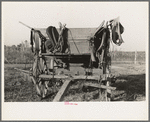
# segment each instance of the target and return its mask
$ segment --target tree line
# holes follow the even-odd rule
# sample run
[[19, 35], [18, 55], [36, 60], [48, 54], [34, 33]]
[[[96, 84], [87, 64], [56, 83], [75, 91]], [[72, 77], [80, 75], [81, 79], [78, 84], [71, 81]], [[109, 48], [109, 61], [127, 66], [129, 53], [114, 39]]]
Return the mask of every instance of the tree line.
[[24, 63], [29, 63], [33, 62], [33, 56], [34, 58], [33, 54], [34, 55], [31, 51], [31, 49], [29, 45], [28, 41], [24, 41], [26, 42], [23, 42], [17, 45], [8, 46], [4, 45], [4, 51], [5, 63], [17, 63], [15, 64]]

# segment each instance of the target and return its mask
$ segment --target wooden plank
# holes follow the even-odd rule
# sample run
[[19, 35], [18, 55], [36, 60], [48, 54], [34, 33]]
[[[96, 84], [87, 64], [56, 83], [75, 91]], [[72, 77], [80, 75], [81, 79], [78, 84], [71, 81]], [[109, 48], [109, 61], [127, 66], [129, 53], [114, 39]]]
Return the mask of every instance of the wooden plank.
[[57, 59], [61, 59], [63, 63], [64, 62], [75, 63], [75, 64], [80, 63], [89, 63], [91, 55], [90, 53], [75, 54], [71, 54], [59, 53], [54, 53], [56, 54], [50, 53], [42, 53], [40, 57], [43, 56], [47, 57], [52, 58], [52, 57]]
[[99, 84], [86, 84], [84, 85], [89, 86], [99, 88], [105, 89], [116, 90], [116, 87], [107, 86], [103, 85], [99, 86]]
[[[97, 80], [99, 79], [99, 76], [89, 76], [86, 78], [86, 76], [84, 75], [81, 75], [77, 76], [73, 76], [70, 78], [75, 79], [91, 79], [92, 81], [92, 79]], [[69, 76], [65, 75], [54, 75], [54, 79], [55, 78], [62, 79], [69, 78]], [[47, 78], [49, 79], [53, 78], [53, 76], [51, 75], [39, 75], [39, 78]]]
[[67, 58], [72, 59], [84, 59], [82, 58], [87, 59], [89, 59], [91, 56], [91, 54], [89, 53], [75, 54], [77, 53], [72, 54], [74, 53], [70, 54], [62, 53], [54, 53], [56, 54], [52, 53], [43, 53], [40, 55], [48, 57], [53, 57], [63, 59], [69, 59]]
[[32, 79], [30, 75], [30, 71], [20, 69], [16, 68], [13, 68], [20, 72], [21, 76], [23, 77], [24, 81], [27, 81], [27, 79], [30, 83], [32, 80], [30, 79]]
[[16, 68], [13, 68], [21, 72], [28, 73], [29, 75], [30, 72], [29, 71]]
[[90, 56], [92, 54], [88, 53], [81, 53], [83, 54], [75, 53], [70, 54], [64, 53], [41, 53], [41, 55], [46, 56], [71, 56], [69, 57], [73, 56], [77, 57], [82, 56]]
[[67, 91], [72, 80], [68, 79], [64, 82], [64, 83], [61, 88], [58, 92], [53, 101], [54, 102], [58, 102], [62, 100], [66, 92]]
[[32, 80], [35, 85], [36, 83], [36, 81], [34, 77], [32, 76], [31, 75], [31, 80]]

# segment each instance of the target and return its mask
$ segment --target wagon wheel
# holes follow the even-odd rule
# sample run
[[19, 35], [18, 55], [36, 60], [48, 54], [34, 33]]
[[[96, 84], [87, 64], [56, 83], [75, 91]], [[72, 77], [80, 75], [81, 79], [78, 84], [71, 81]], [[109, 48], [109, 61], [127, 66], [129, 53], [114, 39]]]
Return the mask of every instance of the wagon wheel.
[[47, 93], [48, 87], [45, 80], [40, 79], [39, 76], [39, 75], [44, 73], [44, 66], [45, 68], [43, 61], [45, 60], [41, 59], [39, 59], [38, 56], [34, 63], [33, 68], [33, 75], [35, 79], [35, 85], [37, 93], [37, 94], [43, 98], [45, 97]]
[[44, 73], [45, 66], [47, 68], [46, 64], [44, 63], [46, 63], [44, 58], [39, 58], [40, 47], [39, 42], [40, 42], [38, 33], [36, 32], [34, 33], [35, 45], [35, 50], [34, 48], [35, 52], [34, 50], [35, 53], [33, 67], [33, 76], [35, 81], [34, 85], [35, 84], [37, 94], [42, 97], [42, 98], [46, 96], [47, 91], [47, 87], [45, 81], [41, 80], [39, 77], [39, 75]]
[[40, 79], [39, 78], [39, 82], [35, 85], [37, 93], [40, 97], [45, 98], [47, 94], [48, 89], [45, 81], [43, 81]]

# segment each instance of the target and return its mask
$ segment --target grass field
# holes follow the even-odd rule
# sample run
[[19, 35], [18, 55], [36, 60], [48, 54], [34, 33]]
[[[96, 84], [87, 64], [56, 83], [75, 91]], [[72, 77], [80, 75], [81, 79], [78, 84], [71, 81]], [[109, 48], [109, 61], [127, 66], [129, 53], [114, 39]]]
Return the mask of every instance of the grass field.
[[[141, 63], [135, 64], [131, 63], [125, 64], [127, 63], [117, 63], [113, 62], [111, 70], [113, 75], [116, 75], [117, 79], [116, 83], [112, 85], [117, 88], [116, 90], [112, 92], [112, 97], [115, 97], [121, 95], [121, 93], [124, 93], [123, 96], [118, 97], [118, 99], [114, 99], [113, 101], [131, 101], [134, 95], [135, 98], [134, 101], [142, 101], [146, 99], [145, 87], [145, 64]], [[35, 87], [34, 86], [32, 82], [24, 81], [22, 77], [19, 72], [14, 69], [16, 66], [16, 68], [25, 69], [25, 65], [23, 64], [5, 64], [4, 75], [5, 75], [4, 80], [4, 101], [7, 102], [27, 102], [42, 101], [52, 101], [57, 93], [61, 86], [55, 86], [51, 87], [51, 89], [48, 94], [49, 94], [45, 99], [41, 99], [36, 93]], [[75, 81], [71, 83], [71, 85], [64, 98], [63, 101], [77, 101], [75, 102], [82, 101], [98, 101], [98, 90], [92, 88], [87, 91], [86, 92], [83, 88], [81, 91], [81, 88], [83, 80], [75, 80]], [[72, 67], [71, 70], [71, 74], [76, 72], [74, 71], [78, 71], [82, 74], [84, 70], [80, 67]], [[93, 70], [94, 75], [98, 75], [99, 70]], [[94, 83], [98, 81], [88, 81], [88, 80], [83, 83], [89, 83], [93, 82]], [[27, 66], [26, 64], [26, 69], [28, 69], [32, 66], [29, 63]]]

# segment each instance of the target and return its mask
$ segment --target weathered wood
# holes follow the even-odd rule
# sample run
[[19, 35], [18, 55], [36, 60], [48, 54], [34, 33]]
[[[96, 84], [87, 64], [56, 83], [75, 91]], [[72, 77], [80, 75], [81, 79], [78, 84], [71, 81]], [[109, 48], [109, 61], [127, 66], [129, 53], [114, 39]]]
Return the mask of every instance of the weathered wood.
[[36, 84], [36, 80], [35, 79], [32, 75], [31, 78], [34, 84]]
[[16, 68], [13, 68], [21, 72], [28, 73], [29, 75], [30, 72], [29, 71]]
[[66, 92], [67, 91], [72, 80], [68, 79], [64, 82], [64, 83], [61, 88], [58, 92], [53, 101], [54, 102], [58, 102], [62, 100]]
[[[77, 40], [81, 39], [79, 40], [83, 39], [81, 40], [85, 39], [86, 40], [94, 31], [95, 33], [96, 28], [68, 28], [71, 32], [68, 33], [68, 39], [71, 40], [72, 40], [72, 38], [75, 40], [79, 39]], [[40, 30], [43, 35], [47, 38], [49, 39], [47, 34], [46, 33], [46, 28], [35, 28], [35, 30]], [[57, 28], [58, 33], [59, 32], [59, 28]]]
[[[98, 76], [88, 76], [88, 77], [84, 75], [80, 75], [78, 76], [71, 76], [72, 80], [73, 79], [89, 79], [94, 80], [92, 79], [96, 80], [100, 77]], [[63, 79], [71, 77], [70, 76], [64, 75], [54, 75], [54, 78]], [[46, 78], [50, 79], [53, 78], [53, 75], [39, 75], [39, 78]], [[87, 77], [88, 78], [86, 78], [86, 77]]]
[[21, 76], [23, 77], [24, 81], [28, 81], [31, 82], [32, 80], [30, 79], [32, 79], [30, 75], [30, 71], [20, 69], [16, 68], [13, 68], [20, 72]]
[[[83, 79], [87, 78], [85, 79], [98, 80], [99, 78], [99, 76], [90, 76], [86, 77], [85, 75], [73, 76], [69, 77], [71, 76], [63, 75], [54, 75], [54, 78], [63, 79], [67, 79], [64, 83], [61, 88], [58, 92], [53, 101], [53, 102], [57, 102], [62, 100], [65, 94], [68, 89], [70, 84], [73, 79]], [[23, 70], [16, 68], [15, 69], [19, 71], [20, 71], [20, 73], [25, 77], [23, 77], [25, 81], [27, 81], [25, 80], [31, 81], [35, 84], [37, 93], [40, 94], [41, 94], [41, 92], [38, 85], [35, 83], [37, 82], [35, 78], [32, 76], [30, 76], [30, 71]], [[106, 89], [106, 92], [109, 93], [109, 90], [111, 94], [111, 90], [115, 90], [117, 88], [115, 87], [107, 86], [103, 85], [93, 84], [88, 84], [86, 83], [87, 86], [95, 87], [101, 89]], [[44, 75], [39, 75], [39, 78], [45, 78], [49, 79], [53, 78], [53, 75], [48, 75], [42, 74]]]
[[63, 56], [61, 57], [68, 56], [78, 56], [76, 57], [81, 56], [90, 56], [90, 53], [81, 53], [83, 54], [73, 53], [69, 54], [65, 53], [41, 53], [41, 55], [46, 56]]
[[99, 86], [98, 84], [87, 84], [87, 83], [84, 85], [89, 86], [99, 88], [105, 89], [114, 90], [117, 88], [115, 87], [114, 87], [102, 85]]
[[112, 100], [115, 101], [119, 99], [125, 98], [126, 96], [126, 92], [124, 90], [123, 92], [112, 97]]
[[75, 64], [89, 62], [91, 57], [91, 54], [89, 53], [76, 54], [76, 53], [69, 54], [61, 53], [54, 53], [56, 54], [50, 53], [42, 53], [40, 57], [44, 56], [47, 57], [52, 58], [52, 57], [57, 59], [61, 59], [63, 63], [64, 62], [75, 63]]

